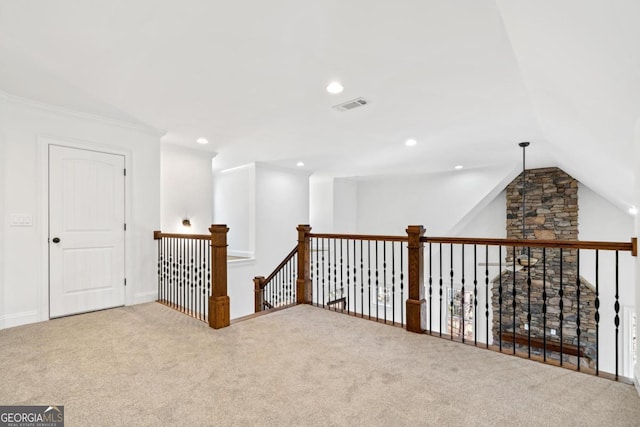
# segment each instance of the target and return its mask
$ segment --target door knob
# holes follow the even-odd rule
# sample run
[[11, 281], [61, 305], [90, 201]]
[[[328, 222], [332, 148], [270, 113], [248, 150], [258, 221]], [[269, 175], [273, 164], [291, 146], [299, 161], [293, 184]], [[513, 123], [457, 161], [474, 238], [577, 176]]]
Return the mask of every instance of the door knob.
[[57, 244], [58, 243], [61, 241], [60, 238], [56, 237], [55, 236], [52, 240], [52, 242]]

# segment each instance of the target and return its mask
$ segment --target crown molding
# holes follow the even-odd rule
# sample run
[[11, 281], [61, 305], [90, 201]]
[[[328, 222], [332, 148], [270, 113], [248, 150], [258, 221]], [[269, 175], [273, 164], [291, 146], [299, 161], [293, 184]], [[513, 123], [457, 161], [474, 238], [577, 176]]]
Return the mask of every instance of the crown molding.
[[59, 115], [88, 121], [92, 121], [101, 124], [119, 127], [124, 129], [137, 131], [160, 138], [166, 134], [166, 131], [162, 130], [146, 125], [108, 117], [91, 113], [84, 112], [23, 97], [0, 91], [0, 99], [8, 102], [41, 110]]

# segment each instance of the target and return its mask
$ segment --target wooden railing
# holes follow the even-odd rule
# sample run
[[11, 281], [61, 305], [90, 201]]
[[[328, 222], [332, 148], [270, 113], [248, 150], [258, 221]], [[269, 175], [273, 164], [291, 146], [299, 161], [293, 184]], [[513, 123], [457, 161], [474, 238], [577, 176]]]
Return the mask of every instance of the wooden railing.
[[454, 238], [450, 237], [422, 237], [421, 242], [425, 247], [427, 310], [427, 333], [573, 369], [616, 378], [632, 375], [633, 345], [635, 335], [632, 256], [637, 256], [637, 239], [626, 242]]
[[298, 259], [296, 301], [404, 327], [413, 332], [429, 334], [574, 369], [617, 378], [628, 375], [634, 338], [633, 275], [627, 275], [632, 256], [637, 256], [637, 241], [634, 237], [630, 242], [611, 242], [469, 238], [455, 237], [427, 237], [422, 226], [408, 226], [406, 236], [379, 236], [348, 234], [313, 234], [307, 224], [298, 227]]
[[284, 259], [267, 278], [260, 276], [254, 277], [254, 309], [256, 313], [261, 311], [268, 310], [288, 305], [296, 304], [297, 284], [297, 262], [298, 246], [296, 246]]
[[164, 233], [154, 230], [154, 240], [158, 240], [158, 302], [209, 323], [211, 327], [217, 329], [230, 325], [230, 313], [229, 298], [227, 294], [227, 234], [229, 229], [224, 225], [213, 225], [209, 228], [210, 234], [205, 235]]

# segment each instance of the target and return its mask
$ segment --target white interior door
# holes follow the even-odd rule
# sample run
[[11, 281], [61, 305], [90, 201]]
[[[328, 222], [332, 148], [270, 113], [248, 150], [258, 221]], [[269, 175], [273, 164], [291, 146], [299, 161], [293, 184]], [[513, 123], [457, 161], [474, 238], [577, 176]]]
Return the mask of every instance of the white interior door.
[[49, 246], [50, 318], [124, 305], [125, 297], [125, 218], [124, 214], [125, 166], [125, 156], [59, 146], [49, 145]]

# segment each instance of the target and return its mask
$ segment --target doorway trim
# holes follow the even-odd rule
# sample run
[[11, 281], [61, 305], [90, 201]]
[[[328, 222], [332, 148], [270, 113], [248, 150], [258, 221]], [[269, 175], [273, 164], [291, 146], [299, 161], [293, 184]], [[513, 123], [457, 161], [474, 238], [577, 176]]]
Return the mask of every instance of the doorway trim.
[[[55, 145], [86, 150], [95, 151], [124, 156], [127, 173], [125, 180], [125, 222], [127, 226], [125, 237], [125, 277], [129, 278], [134, 276], [132, 268], [131, 256], [133, 252], [133, 237], [135, 233], [135, 225], [130, 220], [132, 203], [131, 170], [132, 152], [127, 149], [117, 146], [66, 137], [43, 134], [37, 134], [38, 179], [38, 191], [39, 197], [37, 209], [39, 213], [38, 232], [40, 239], [40, 259], [38, 275], [39, 286], [38, 299], [38, 311], [39, 321], [50, 320], [49, 294], [49, 229], [49, 145]], [[125, 292], [125, 306], [134, 304], [134, 280], [129, 280]]]

